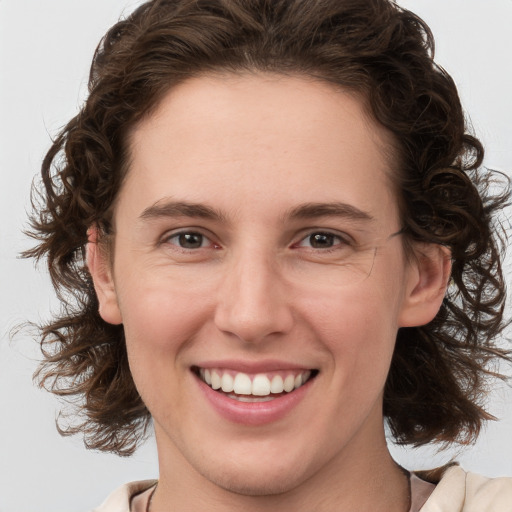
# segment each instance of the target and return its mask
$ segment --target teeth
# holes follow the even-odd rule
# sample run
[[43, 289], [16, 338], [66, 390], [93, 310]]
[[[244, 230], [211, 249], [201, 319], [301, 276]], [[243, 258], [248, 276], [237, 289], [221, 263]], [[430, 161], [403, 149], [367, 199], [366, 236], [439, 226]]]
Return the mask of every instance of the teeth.
[[288, 375], [284, 380], [284, 391], [289, 392], [290, 392], [294, 389], [295, 381], [295, 377], [292, 375]]
[[251, 380], [249, 376], [243, 373], [239, 373], [235, 376], [234, 383], [234, 393], [242, 395], [252, 395], [252, 385]]
[[270, 394], [271, 390], [271, 384], [269, 378], [265, 375], [259, 374], [254, 377], [252, 384], [252, 395], [261, 396], [266, 396]]
[[284, 390], [284, 385], [282, 377], [278, 375], [277, 375], [273, 377], [273, 378], [270, 385], [270, 389], [271, 393], [282, 393]]
[[[272, 400], [271, 394], [280, 394], [284, 392], [288, 393], [300, 387], [307, 382], [311, 375], [311, 371], [304, 371], [300, 373], [290, 373], [286, 375], [278, 374], [269, 377], [265, 374], [257, 374], [251, 378], [249, 375], [241, 372], [236, 373], [217, 369], [213, 370], [209, 369], [200, 369], [199, 374], [202, 380], [215, 390], [221, 390], [226, 393], [235, 393], [230, 396], [241, 401], [254, 401], [249, 396], [258, 397], [267, 397]], [[246, 399], [237, 395], [243, 395], [247, 397]]]
[[211, 387], [215, 390], [220, 389], [222, 384], [221, 379], [221, 378], [217, 372], [216, 371], [212, 371], [211, 374]]
[[263, 397], [247, 396], [241, 395], [236, 395], [230, 394], [229, 397], [238, 401], [243, 402], [251, 403], [252, 402], [258, 402], [258, 403], [271, 401], [275, 398], [270, 396]]
[[224, 373], [221, 380], [221, 387], [223, 392], [232, 392], [234, 388], [233, 386], [234, 380], [232, 376], [228, 373]]

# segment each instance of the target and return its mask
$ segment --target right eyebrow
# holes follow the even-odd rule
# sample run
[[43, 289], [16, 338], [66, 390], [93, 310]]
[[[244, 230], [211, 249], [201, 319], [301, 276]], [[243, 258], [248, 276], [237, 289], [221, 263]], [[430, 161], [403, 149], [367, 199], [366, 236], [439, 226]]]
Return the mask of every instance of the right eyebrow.
[[147, 208], [140, 214], [139, 218], [144, 220], [149, 219], [153, 219], [169, 217], [192, 217], [211, 220], [224, 221], [225, 219], [224, 215], [220, 212], [208, 206], [199, 203], [165, 200], [160, 200]]

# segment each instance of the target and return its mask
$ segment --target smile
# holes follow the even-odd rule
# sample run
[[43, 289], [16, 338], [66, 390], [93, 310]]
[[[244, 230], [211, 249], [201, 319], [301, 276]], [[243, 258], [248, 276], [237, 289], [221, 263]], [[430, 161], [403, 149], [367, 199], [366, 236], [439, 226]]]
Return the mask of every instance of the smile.
[[214, 390], [225, 393], [231, 398], [243, 402], [269, 401], [283, 395], [283, 393], [291, 393], [302, 386], [317, 374], [317, 370], [294, 370], [252, 374], [249, 374], [226, 369], [216, 368], [196, 368], [195, 373], [201, 380]]

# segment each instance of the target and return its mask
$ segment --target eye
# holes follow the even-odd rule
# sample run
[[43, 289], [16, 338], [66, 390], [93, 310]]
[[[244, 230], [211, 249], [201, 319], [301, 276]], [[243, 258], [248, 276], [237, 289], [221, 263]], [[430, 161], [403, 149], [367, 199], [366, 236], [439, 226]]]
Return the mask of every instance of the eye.
[[182, 232], [176, 233], [166, 238], [165, 242], [179, 247], [180, 248], [190, 250], [203, 248], [213, 245], [209, 238], [198, 232], [186, 231], [188, 232]]
[[301, 247], [306, 247], [316, 249], [330, 249], [337, 246], [349, 245], [349, 242], [341, 237], [330, 232], [326, 232], [318, 231], [309, 234], [299, 242], [296, 246]]

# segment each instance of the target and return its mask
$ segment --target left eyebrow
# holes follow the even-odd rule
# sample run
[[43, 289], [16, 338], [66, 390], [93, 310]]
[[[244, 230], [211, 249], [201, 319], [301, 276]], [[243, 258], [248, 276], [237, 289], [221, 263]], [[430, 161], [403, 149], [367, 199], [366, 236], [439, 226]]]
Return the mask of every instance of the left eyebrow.
[[346, 219], [358, 221], [365, 221], [367, 222], [375, 220], [371, 214], [347, 203], [335, 202], [330, 203], [307, 203], [296, 207], [292, 209], [287, 213], [286, 217], [293, 220], [298, 219], [305, 219], [325, 217], [330, 216], [346, 218]]

